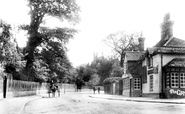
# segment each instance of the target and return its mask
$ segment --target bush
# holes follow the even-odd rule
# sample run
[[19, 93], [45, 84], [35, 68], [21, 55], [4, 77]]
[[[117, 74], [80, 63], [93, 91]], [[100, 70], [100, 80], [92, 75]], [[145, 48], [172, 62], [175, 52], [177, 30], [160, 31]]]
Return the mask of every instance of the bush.
[[120, 77], [109, 77], [111, 78], [106, 78], [103, 82], [105, 83], [103, 84], [108, 84], [112, 83], [117, 82], [120, 80], [122, 80], [122, 78]]

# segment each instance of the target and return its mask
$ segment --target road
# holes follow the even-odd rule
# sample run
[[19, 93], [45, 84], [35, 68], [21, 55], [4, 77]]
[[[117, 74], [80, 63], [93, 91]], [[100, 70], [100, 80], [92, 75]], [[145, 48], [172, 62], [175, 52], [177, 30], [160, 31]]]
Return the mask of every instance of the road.
[[23, 109], [22, 114], [185, 114], [185, 105], [183, 104], [174, 104], [154, 103], [139, 102], [125, 101], [111, 100], [94, 98], [88, 97], [93, 93], [91, 92], [74, 92], [72, 93], [68, 93], [61, 95], [61, 97], [50, 98], [46, 97], [31, 101], [27, 103], [26, 104]]
[[91, 92], [87, 91], [82, 91], [84, 92], [65, 92], [67, 93], [61, 95], [60, 97], [50, 98], [49, 99], [47, 95], [28, 97], [18, 98], [8, 99], [0, 101], [0, 114], [53, 114], [185, 114], [185, 104], [172, 104], [158, 103], [142, 102], [124, 101], [96, 98], [94, 98], [88, 96], [93, 94], [92, 90]]

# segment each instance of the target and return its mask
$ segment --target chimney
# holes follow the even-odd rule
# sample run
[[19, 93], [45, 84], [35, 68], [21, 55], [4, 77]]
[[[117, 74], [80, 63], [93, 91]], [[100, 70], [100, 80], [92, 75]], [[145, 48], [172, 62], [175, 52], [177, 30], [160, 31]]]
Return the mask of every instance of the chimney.
[[138, 38], [139, 46], [139, 51], [144, 51], [144, 44], [145, 38], [141, 36], [141, 37]]
[[174, 22], [170, 19], [170, 13], [167, 13], [164, 17], [164, 19], [161, 25], [161, 40], [167, 40], [172, 37], [173, 37], [173, 26]]

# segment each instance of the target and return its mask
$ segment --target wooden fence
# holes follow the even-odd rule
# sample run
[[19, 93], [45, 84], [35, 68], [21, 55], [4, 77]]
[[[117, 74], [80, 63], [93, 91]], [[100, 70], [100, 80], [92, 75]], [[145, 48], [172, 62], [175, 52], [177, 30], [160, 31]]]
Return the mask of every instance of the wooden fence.
[[[42, 83], [26, 81], [14, 80], [9, 80], [8, 78], [6, 85], [6, 95], [4, 96], [8, 97], [16, 97], [32, 95], [41, 94], [46, 94], [48, 91], [48, 84], [46, 83]], [[76, 86], [73, 84], [66, 84], [62, 83], [58, 85], [60, 86], [59, 87], [60, 91], [65, 93], [66, 92], [74, 92], [76, 90]], [[3, 98], [4, 97], [3, 85], [3, 81], [1, 78], [0, 83], [0, 98]]]

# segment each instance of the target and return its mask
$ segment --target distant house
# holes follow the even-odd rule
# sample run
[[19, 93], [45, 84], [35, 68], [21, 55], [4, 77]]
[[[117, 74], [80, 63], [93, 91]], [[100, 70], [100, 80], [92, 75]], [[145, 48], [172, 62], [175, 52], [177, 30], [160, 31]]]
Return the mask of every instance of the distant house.
[[122, 77], [123, 79], [123, 93], [122, 91], [123, 96], [127, 96], [134, 97], [142, 96], [142, 84], [141, 86], [142, 82], [142, 62], [138, 60], [140, 60], [140, 59], [144, 54], [144, 38], [140, 37], [142, 38], [137, 39], [139, 40], [139, 51], [127, 51], [125, 52], [124, 61], [124, 73]]
[[185, 97], [185, 41], [174, 37], [169, 38], [161, 39], [155, 46], [151, 48], [147, 48], [145, 54], [141, 60], [142, 62], [143, 73], [142, 82], [142, 94], [143, 96], [159, 98], [178, 98]]

